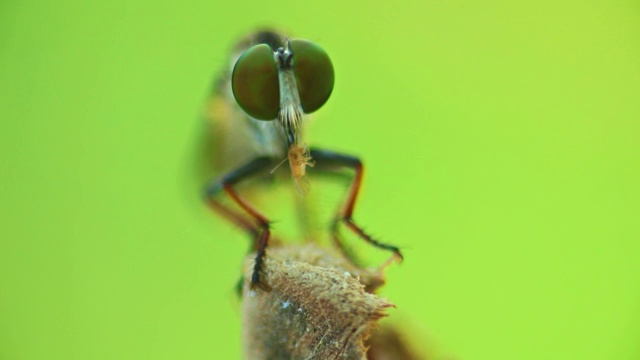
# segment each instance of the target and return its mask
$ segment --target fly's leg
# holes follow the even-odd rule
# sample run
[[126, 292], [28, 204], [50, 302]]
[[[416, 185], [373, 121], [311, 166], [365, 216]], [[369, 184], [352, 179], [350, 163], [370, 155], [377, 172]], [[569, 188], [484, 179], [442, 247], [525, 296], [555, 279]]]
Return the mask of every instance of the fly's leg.
[[[235, 211], [224, 205], [219, 201], [207, 195], [206, 201], [208, 206], [214, 211], [231, 222], [244, 229], [250, 236], [254, 243], [260, 232], [260, 231], [256, 224], [245, 216], [245, 215]], [[235, 287], [236, 294], [240, 297], [241, 296], [244, 282], [244, 276], [240, 276]], [[252, 242], [252, 249], [256, 247]]]
[[[242, 180], [267, 171], [273, 162], [267, 157], [259, 157], [224, 176], [221, 180], [212, 183], [206, 188], [205, 193], [208, 205], [214, 210], [233, 222], [245, 229], [253, 237], [253, 246], [257, 253], [254, 266], [251, 282], [252, 287], [257, 286], [265, 291], [269, 290], [268, 285], [260, 280], [260, 273], [266, 252], [270, 235], [269, 220], [247, 201], [239, 195], [234, 186]], [[244, 211], [253, 221], [248, 220], [244, 215], [234, 211], [223, 205], [214, 198], [222, 192], [226, 193], [237, 205], [241, 207]]]
[[393, 252], [401, 261], [403, 257], [398, 247], [377, 241], [365, 232], [352, 218], [356, 202], [363, 176], [363, 164], [359, 158], [326, 150], [315, 149], [311, 149], [310, 154], [312, 158], [316, 161], [317, 168], [346, 168], [355, 170], [355, 175], [352, 181], [346, 200], [331, 225], [331, 231], [333, 240], [343, 253], [348, 254], [344, 248], [338, 234], [338, 226], [340, 222], [344, 223], [346, 227], [368, 243], [378, 248]]
[[231, 209], [224, 205], [219, 201], [211, 197], [212, 195], [207, 194], [206, 202], [209, 207], [214, 211], [231, 222], [242, 228], [244, 230], [250, 235], [252, 239], [255, 239], [259, 233], [259, 229], [255, 223], [242, 214]]

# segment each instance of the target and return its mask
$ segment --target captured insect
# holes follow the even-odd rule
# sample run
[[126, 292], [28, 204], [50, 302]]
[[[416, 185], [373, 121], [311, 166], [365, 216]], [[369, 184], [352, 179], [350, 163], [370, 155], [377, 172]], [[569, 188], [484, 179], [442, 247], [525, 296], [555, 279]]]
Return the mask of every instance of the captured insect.
[[[242, 40], [235, 48], [231, 57], [232, 69], [219, 78], [214, 87], [206, 117], [216, 126], [212, 129], [217, 138], [213, 150], [215, 171], [223, 175], [209, 183], [205, 189], [206, 202], [213, 210], [242, 228], [251, 236], [256, 255], [250, 284], [268, 290], [268, 284], [261, 279], [261, 271], [271, 235], [270, 219], [238, 192], [237, 185], [251, 178], [274, 176], [274, 171], [281, 165], [287, 162], [294, 184], [303, 197], [309, 189], [307, 174], [313, 174], [308, 170], [313, 166], [313, 173], [328, 172], [351, 169], [354, 173], [346, 200], [330, 226], [331, 237], [336, 245], [344, 251], [338, 232], [339, 225], [343, 224], [358, 236], [376, 247], [391, 251], [401, 260], [402, 256], [397, 247], [376, 241], [364, 231], [352, 218], [363, 175], [363, 165], [360, 158], [323, 149], [308, 148], [302, 139], [306, 118], [325, 104], [332, 93], [334, 82], [334, 69], [328, 54], [318, 45], [308, 40], [290, 39], [275, 31], [266, 30], [255, 33]], [[220, 200], [226, 195], [239, 209], [233, 209]]]

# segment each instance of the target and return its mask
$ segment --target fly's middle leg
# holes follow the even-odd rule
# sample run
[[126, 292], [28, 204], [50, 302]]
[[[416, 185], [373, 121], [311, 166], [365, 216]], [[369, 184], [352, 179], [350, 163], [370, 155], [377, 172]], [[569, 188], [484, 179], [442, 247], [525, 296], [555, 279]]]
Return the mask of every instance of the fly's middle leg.
[[378, 248], [393, 252], [401, 261], [403, 257], [398, 247], [378, 241], [373, 238], [362, 229], [353, 219], [353, 214], [356, 202], [363, 176], [363, 164], [359, 158], [326, 150], [315, 149], [311, 149], [310, 154], [312, 158], [316, 161], [317, 167], [326, 168], [344, 168], [353, 169], [355, 173], [346, 199], [342, 207], [333, 221], [331, 227], [332, 238], [336, 244], [345, 254], [347, 253], [344, 248], [338, 234], [338, 228], [340, 223], [344, 224], [346, 227], [368, 243]]

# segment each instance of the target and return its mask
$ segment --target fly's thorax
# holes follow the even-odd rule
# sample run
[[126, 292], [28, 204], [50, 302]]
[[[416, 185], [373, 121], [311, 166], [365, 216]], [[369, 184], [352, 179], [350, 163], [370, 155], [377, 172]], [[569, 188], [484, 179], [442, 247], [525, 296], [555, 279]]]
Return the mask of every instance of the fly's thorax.
[[246, 119], [248, 124], [254, 150], [259, 155], [264, 156], [268, 156], [272, 158], [282, 158], [286, 156], [287, 142], [282, 130], [279, 125], [274, 122], [266, 122], [248, 117]]

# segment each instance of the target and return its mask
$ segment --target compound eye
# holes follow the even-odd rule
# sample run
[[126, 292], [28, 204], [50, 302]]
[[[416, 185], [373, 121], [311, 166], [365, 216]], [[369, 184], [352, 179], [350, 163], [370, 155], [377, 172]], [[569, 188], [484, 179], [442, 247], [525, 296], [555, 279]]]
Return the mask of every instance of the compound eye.
[[334, 83], [334, 70], [331, 62], [326, 52], [319, 46], [311, 41], [299, 39], [290, 40], [289, 46], [293, 54], [294, 71], [302, 108], [305, 113], [311, 113], [317, 110], [327, 101], [331, 94]]
[[232, 90], [235, 98], [240, 107], [251, 117], [262, 120], [274, 120], [277, 116], [279, 109], [280, 98], [279, 89], [279, 83], [277, 69], [271, 48], [265, 44], [261, 44], [252, 47], [245, 51], [237, 61], [234, 67], [232, 75]]

